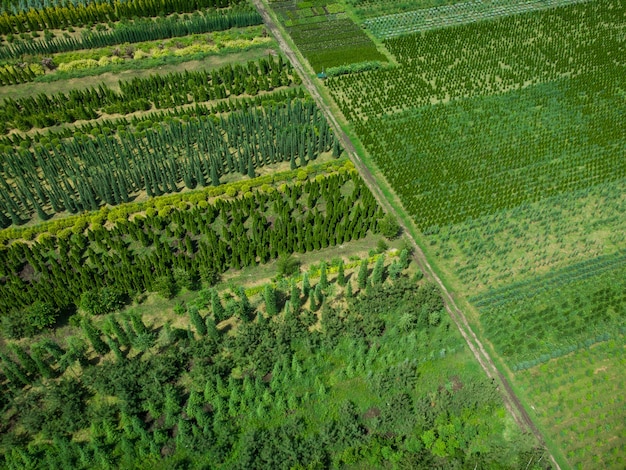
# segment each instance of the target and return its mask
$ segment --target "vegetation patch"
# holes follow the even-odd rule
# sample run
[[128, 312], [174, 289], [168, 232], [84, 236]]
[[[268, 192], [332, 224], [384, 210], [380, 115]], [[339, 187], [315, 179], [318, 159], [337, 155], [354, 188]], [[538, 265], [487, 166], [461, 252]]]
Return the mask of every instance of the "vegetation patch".
[[495, 19], [502, 17], [527, 13], [587, 1], [587, 0], [490, 0], [486, 1], [468, 1], [464, 2], [446, 1], [435, 1], [441, 5], [430, 8], [393, 14], [386, 12], [384, 16], [366, 19], [363, 24], [375, 35], [382, 39], [386, 39], [416, 32], [420, 32], [450, 27], [463, 24]]
[[563, 450], [572, 468], [579, 469], [597, 467], [617, 469], [623, 467], [625, 462], [623, 444], [626, 437], [624, 396], [620, 392], [626, 384], [624, 373], [624, 335], [616, 335], [613, 339], [516, 374], [521, 389], [533, 406], [533, 411], [542, 425]]
[[[616, 333], [626, 331], [626, 299], [625, 291], [626, 258], [622, 253], [599, 257], [541, 276], [537, 276], [526, 282], [514, 283], [470, 299], [481, 311], [481, 322], [488, 336], [498, 352], [514, 370], [525, 369], [600, 341], [605, 341]], [[558, 298], [553, 292], [559, 292]]]
[[316, 72], [322, 72], [323, 69], [357, 63], [374, 61], [387, 62], [386, 57], [377, 50], [376, 46], [368, 36], [351, 20], [347, 18], [341, 18], [335, 13], [330, 13], [338, 9], [324, 6], [323, 14], [309, 10], [304, 10], [294, 7], [294, 2], [273, 2], [272, 7], [285, 21], [289, 33], [294, 42]]
[[359, 274], [360, 291], [351, 292], [356, 280], [320, 276], [318, 281], [284, 279], [249, 297], [238, 285], [222, 295], [213, 290], [203, 290], [195, 301], [177, 310], [188, 326], [186, 330], [166, 322], [158, 331], [148, 319], [130, 311], [98, 318], [84, 316], [64, 341], [43, 339], [24, 346], [13, 345], [0, 359], [8, 380], [2, 382], [2, 399], [9, 422], [0, 451], [2, 460], [10, 468], [45, 460], [78, 469], [108, 465], [131, 467], [148, 461], [168, 465], [208, 465], [219, 468], [291, 468], [315, 463], [322, 467], [403, 465], [413, 468], [438, 465], [498, 466], [511, 467], [545, 459], [529, 438], [509, 427], [495, 385], [479, 376], [461, 339], [442, 313], [443, 303], [435, 287], [422, 281], [418, 284], [401, 274], [406, 264], [390, 279], [391, 267], [378, 262], [370, 275], [366, 261], [364, 275]]

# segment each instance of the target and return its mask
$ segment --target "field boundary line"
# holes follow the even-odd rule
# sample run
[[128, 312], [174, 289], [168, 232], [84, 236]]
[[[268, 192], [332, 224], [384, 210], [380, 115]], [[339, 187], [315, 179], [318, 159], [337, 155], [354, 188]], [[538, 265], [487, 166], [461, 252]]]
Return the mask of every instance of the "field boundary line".
[[500, 389], [505, 406], [521, 429], [529, 430], [548, 454], [555, 469], [560, 470], [560, 466], [548, 448], [542, 435], [525, 409], [506, 378], [498, 369], [469, 324], [464, 314], [458, 307], [453, 297], [437, 274], [436, 274], [403, 218], [401, 212], [391, 204], [381, 189], [381, 185], [387, 186], [386, 182], [381, 182], [383, 177], [375, 178], [369, 169], [357, 153], [351, 139], [339, 123], [322, 96], [311, 78], [312, 73], [306, 69], [301, 59], [291, 46], [286, 38], [286, 34], [273, 16], [266, 2], [262, 0], [251, 0], [263, 18], [266, 26], [274, 36], [278, 43], [281, 50], [287, 57], [301, 77], [302, 82], [327, 118], [335, 134], [341, 143], [366, 184], [381, 206], [388, 212], [396, 216], [403, 230], [407, 235], [414, 249], [414, 258], [420, 268], [428, 278], [436, 282], [443, 294], [446, 309], [477, 360], [489, 378], [497, 379], [502, 385]]

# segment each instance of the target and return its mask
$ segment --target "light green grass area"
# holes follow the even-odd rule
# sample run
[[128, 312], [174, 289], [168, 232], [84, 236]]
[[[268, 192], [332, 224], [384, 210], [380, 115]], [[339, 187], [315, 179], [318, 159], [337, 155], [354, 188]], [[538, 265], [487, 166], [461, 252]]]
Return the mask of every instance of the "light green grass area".
[[612, 340], [591, 347], [516, 374], [516, 381], [542, 426], [550, 432], [554, 441], [562, 448], [570, 464], [576, 469], [602, 468], [607, 469], [621, 469], [625, 467], [626, 420], [626, 400], [622, 392], [626, 384], [624, 345], [624, 336], [617, 336]]

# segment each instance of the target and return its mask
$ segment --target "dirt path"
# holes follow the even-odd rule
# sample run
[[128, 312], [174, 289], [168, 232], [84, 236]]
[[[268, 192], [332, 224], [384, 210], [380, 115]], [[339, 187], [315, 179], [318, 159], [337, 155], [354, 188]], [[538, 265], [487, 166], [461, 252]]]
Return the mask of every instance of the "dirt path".
[[446, 308], [475, 357], [489, 378], [495, 378], [502, 386], [500, 390], [506, 407], [511, 415], [521, 428], [532, 432], [548, 453], [554, 468], [560, 470], [560, 466], [546, 447], [542, 434], [534, 424], [504, 375], [496, 368], [495, 364], [470, 326], [465, 316], [455, 303], [454, 298], [431, 267], [419, 245], [415, 241], [397, 213], [382, 192], [377, 181], [358, 155], [348, 135], [344, 132], [299, 59], [286, 41], [277, 25], [272, 18], [265, 4], [260, 0], [252, 0], [257, 9], [262, 16], [266, 25], [278, 42], [281, 50], [291, 62], [302, 79], [304, 85], [327, 117], [336, 135], [364, 180], [378, 201], [384, 209], [397, 217], [403, 230], [408, 237], [414, 248], [414, 258], [418, 265], [425, 275], [438, 284], [443, 294]]

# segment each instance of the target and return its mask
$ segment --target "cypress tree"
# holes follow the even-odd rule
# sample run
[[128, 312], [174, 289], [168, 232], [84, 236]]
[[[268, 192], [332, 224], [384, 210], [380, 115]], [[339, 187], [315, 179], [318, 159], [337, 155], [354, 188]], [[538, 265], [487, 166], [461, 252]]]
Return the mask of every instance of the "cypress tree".
[[245, 290], [242, 286], [238, 286], [237, 292], [240, 298], [241, 304], [241, 309], [244, 322], [250, 320], [250, 316], [253, 311], [253, 309], [246, 294]]
[[325, 262], [321, 262], [320, 271], [320, 280], [318, 285], [323, 289], [324, 289], [328, 286], [327, 271], [326, 263]]
[[402, 266], [400, 262], [398, 261], [394, 261], [389, 267], [389, 275], [392, 280], [396, 280], [400, 275], [402, 270]]
[[297, 312], [301, 304], [300, 303], [300, 292], [296, 283], [294, 281], [291, 286], [290, 298], [290, 302], [294, 308], [294, 312]]
[[341, 261], [338, 268], [337, 283], [341, 286], [345, 286], [346, 282], [346, 279], [344, 269], [344, 263], [342, 259]]
[[102, 340], [100, 331], [93, 324], [88, 318], [83, 318], [81, 324], [83, 331], [87, 337], [97, 354], [104, 355], [109, 352], [109, 348], [106, 343]]
[[399, 262], [402, 268], [402, 269], [406, 269], [408, 267], [409, 261], [409, 254], [407, 249], [406, 248], [401, 251], [399, 259]]
[[322, 286], [319, 282], [316, 286], [314, 293], [318, 306], [322, 306], [324, 299], [324, 294]]
[[352, 298], [353, 296], [352, 283], [348, 281], [347, 284], [345, 291], [345, 297], [348, 298]]
[[115, 355], [118, 362], [122, 362], [124, 360], [124, 356], [119, 346], [119, 345], [115, 339], [109, 336], [105, 336], [105, 339], [106, 343], [110, 349], [114, 354]]
[[384, 259], [385, 261], [384, 255], [380, 255], [377, 260], [373, 270], [372, 277], [372, 281], [374, 285], [378, 285], [382, 284], [383, 280], [384, 272]]
[[218, 329], [214, 320], [211, 316], [207, 315], [205, 318], [205, 322], [207, 333], [206, 332], [206, 337], [211, 339], [217, 342], [220, 338], [220, 334]]
[[9, 380], [19, 386], [18, 381], [23, 385], [28, 385], [32, 383], [32, 380], [28, 377], [26, 372], [16, 363], [5, 355], [0, 352], [0, 360], [2, 360], [2, 367], [4, 370], [5, 374]]
[[309, 295], [311, 288], [308, 273], [305, 272], [303, 275], [302, 282], [303, 283], [302, 292], [303, 295], [305, 300], [306, 300]]
[[132, 347], [131, 346], [131, 341], [128, 335], [114, 317], [110, 316], [108, 319], [108, 324], [111, 330], [115, 335], [120, 344], [128, 348]]
[[198, 311], [197, 307], [191, 306], [188, 310], [191, 321], [195, 328], [197, 333], [201, 336], [206, 336], [207, 332], [207, 328], [206, 324], [203, 320]]
[[44, 352], [38, 348], [32, 350], [32, 356], [33, 360], [36, 364], [38, 370], [42, 377], [49, 379], [56, 377], [54, 371], [52, 368], [43, 358], [42, 353]]
[[26, 351], [16, 344], [10, 344], [9, 347], [13, 353], [17, 356], [23, 369], [29, 374], [34, 377], [37, 376], [39, 371], [36, 363], [30, 355]]
[[214, 289], [212, 290], [211, 305], [214, 317], [216, 322], [220, 322], [226, 319], [225, 314], [226, 312], [222, 304], [217, 291]]
[[248, 167], [247, 174], [249, 178], [253, 178], [255, 177], [255, 173], [253, 160], [251, 155], [248, 155]]
[[216, 165], [212, 159], [210, 169], [210, 175], [213, 187], [214, 186], [219, 186], [220, 183]]
[[273, 316], [277, 314], [277, 304], [276, 293], [274, 289], [271, 285], [267, 284], [264, 290], [264, 299], [268, 316]]
[[363, 259], [361, 262], [357, 280], [358, 280], [358, 285], [359, 289], [363, 289], [366, 287], [368, 280], [368, 263], [367, 259]]

